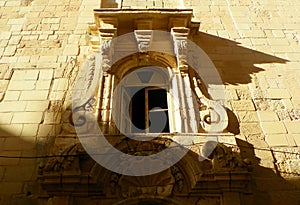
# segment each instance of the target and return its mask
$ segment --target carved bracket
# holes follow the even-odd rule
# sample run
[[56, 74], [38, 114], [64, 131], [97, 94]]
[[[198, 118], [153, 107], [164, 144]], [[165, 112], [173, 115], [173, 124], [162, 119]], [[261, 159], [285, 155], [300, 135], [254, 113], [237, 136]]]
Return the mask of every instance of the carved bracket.
[[171, 33], [173, 38], [174, 50], [175, 56], [176, 54], [177, 65], [180, 71], [187, 71], [188, 69], [187, 60], [188, 50], [187, 46], [188, 42], [187, 36], [188, 37], [190, 29], [186, 28], [176, 28], [176, 27], [171, 29]]
[[148, 51], [151, 45], [153, 34], [152, 36], [153, 32], [152, 30], [135, 30], [134, 32], [135, 36], [138, 46], [138, 51], [142, 53], [144, 53]]
[[114, 47], [112, 41], [113, 38], [116, 34], [117, 30], [116, 28], [112, 28], [106, 29], [101, 28], [100, 30], [99, 28], [100, 34], [100, 47], [102, 59], [102, 70], [105, 72], [109, 70], [112, 65], [112, 60], [114, 50], [113, 47]]

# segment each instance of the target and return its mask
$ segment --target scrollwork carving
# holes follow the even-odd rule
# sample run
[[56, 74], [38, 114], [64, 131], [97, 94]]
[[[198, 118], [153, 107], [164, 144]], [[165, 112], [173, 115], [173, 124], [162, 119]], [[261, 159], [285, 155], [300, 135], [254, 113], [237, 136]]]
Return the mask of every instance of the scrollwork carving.
[[91, 54], [93, 55], [88, 56], [86, 61], [79, 76], [78, 77], [76, 87], [74, 91], [73, 98], [73, 102], [72, 115], [70, 115], [70, 119], [71, 125], [78, 126], [83, 126], [86, 122], [85, 112], [94, 112], [94, 107], [96, 100], [94, 96], [98, 82], [100, 74], [100, 66], [95, 54]]
[[224, 170], [222, 169], [229, 170], [245, 170], [243, 169], [250, 170], [251, 168], [251, 163], [249, 159], [242, 159], [240, 155], [237, 153], [233, 152], [231, 148], [224, 145], [224, 144], [213, 141], [208, 141], [202, 146], [201, 151], [201, 156], [205, 156], [209, 159], [213, 161], [212, 162], [214, 170]]
[[184, 185], [184, 179], [183, 175], [180, 171], [179, 168], [175, 167], [177, 166], [172, 166], [174, 167], [171, 167], [171, 171], [173, 176], [174, 176], [175, 180], [175, 184], [178, 191], [181, 192], [183, 191]]
[[[70, 118], [71, 116], [70, 123], [74, 126], [83, 126], [87, 121], [87, 120], [85, 116], [85, 112], [87, 111], [92, 112], [90, 111], [94, 111], [94, 106], [96, 101], [95, 97], [92, 97], [86, 102], [82, 105], [77, 107], [74, 109], [73, 110], [73, 118], [71, 114]], [[75, 121], [74, 119], [75, 117]]]
[[199, 106], [200, 124], [203, 129], [207, 132], [222, 132], [227, 128], [228, 124], [228, 117], [227, 113], [225, 109], [221, 104], [216, 101], [211, 100], [204, 96], [201, 91], [199, 87], [200, 87], [198, 82], [196, 78], [193, 78], [193, 83], [194, 87], [193, 91], [195, 94]]

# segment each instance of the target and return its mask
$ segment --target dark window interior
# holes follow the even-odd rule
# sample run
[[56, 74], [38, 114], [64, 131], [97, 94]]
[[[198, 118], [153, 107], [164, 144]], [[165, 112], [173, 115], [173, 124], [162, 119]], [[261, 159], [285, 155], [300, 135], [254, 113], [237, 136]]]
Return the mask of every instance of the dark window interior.
[[[155, 119], [159, 120], [160, 112], [164, 112], [167, 117], [167, 122], [162, 132], [169, 132], [169, 121], [168, 114], [167, 95], [167, 91], [163, 89], [157, 88], [142, 88], [142, 89], [135, 93], [131, 101], [131, 118], [133, 125], [140, 129], [145, 130], [148, 125], [150, 128], [149, 132], [152, 133], [158, 133], [162, 131], [160, 130], [155, 130], [155, 128], [151, 128], [151, 122], [145, 118], [149, 115]], [[134, 130], [133, 128], [132, 132], [136, 133], [141, 132], [138, 130]], [[145, 133], [145, 131], [142, 132]], [[133, 90], [135, 89], [130, 89]], [[147, 101], [145, 100], [148, 99]]]

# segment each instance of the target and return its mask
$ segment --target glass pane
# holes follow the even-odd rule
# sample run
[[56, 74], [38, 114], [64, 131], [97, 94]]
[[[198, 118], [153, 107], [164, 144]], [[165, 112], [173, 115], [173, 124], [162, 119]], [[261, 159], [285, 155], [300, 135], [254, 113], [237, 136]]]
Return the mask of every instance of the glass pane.
[[162, 89], [149, 89], [148, 92], [148, 105], [149, 105], [148, 109], [150, 110], [155, 107], [159, 107], [163, 109], [167, 109], [168, 108], [167, 103], [167, 94], [166, 90]]

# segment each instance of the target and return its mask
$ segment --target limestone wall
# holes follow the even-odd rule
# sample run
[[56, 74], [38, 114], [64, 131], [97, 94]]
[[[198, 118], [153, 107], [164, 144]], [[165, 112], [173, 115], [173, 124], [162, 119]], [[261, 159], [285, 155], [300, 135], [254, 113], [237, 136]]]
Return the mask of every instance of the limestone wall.
[[[62, 104], [69, 96], [66, 91], [71, 82], [70, 77], [78, 68], [81, 61], [88, 52], [87, 36], [88, 24], [93, 22], [93, 9], [100, 7], [100, 1], [86, 0], [82, 1], [74, 0], [20, 0], [14, 1], [8, 0], [0, 2], [1, 7], [0, 34], [0, 100], [0, 156], [6, 156], [21, 157], [43, 155], [47, 154], [46, 144], [54, 140], [53, 136], [59, 132], [60, 128]], [[0, 204], [23, 204], [27, 203], [19, 198], [30, 197], [37, 189], [32, 181], [36, 181], [37, 165], [42, 159], [10, 158], [0, 157]], [[64, 141], [60, 143], [69, 143]]]
[[[300, 24], [299, 1], [243, 0], [190, 0], [182, 2], [178, 1], [131, 1], [125, 0], [122, 3], [123, 8], [193, 8], [195, 15], [194, 19], [201, 22], [199, 34], [194, 40], [208, 55], [216, 66], [224, 82], [227, 97], [226, 106], [231, 111], [230, 124], [235, 133], [243, 155], [252, 159], [254, 166], [253, 175], [254, 179], [253, 188], [257, 190], [253, 197], [257, 204], [299, 204], [300, 185], [299, 181], [300, 169], [299, 147], [300, 143], [300, 61]], [[75, 140], [72, 138], [54, 138], [61, 128], [61, 123], [64, 119], [60, 112], [67, 109], [65, 102], [70, 99], [69, 89], [77, 72], [90, 49], [89, 42], [88, 25], [93, 22], [93, 8], [100, 8], [101, 1], [89, 0], [0, 0], [0, 153], [0, 204], [30, 204], [30, 197], [39, 189], [36, 184], [37, 166], [41, 159], [25, 158], [29, 156], [47, 155], [48, 151], [47, 145], [54, 144], [64, 146]], [[121, 7], [120, 1], [110, 5]], [[255, 148], [249, 150], [249, 143]]]

